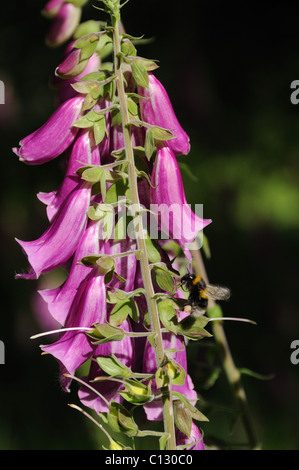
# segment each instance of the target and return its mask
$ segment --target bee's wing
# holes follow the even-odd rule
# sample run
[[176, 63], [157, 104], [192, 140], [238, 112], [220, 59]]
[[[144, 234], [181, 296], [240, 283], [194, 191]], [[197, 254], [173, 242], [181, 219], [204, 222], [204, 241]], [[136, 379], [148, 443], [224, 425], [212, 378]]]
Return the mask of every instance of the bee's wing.
[[205, 292], [209, 298], [213, 299], [214, 300], [228, 300], [230, 297], [231, 293], [229, 288], [221, 286], [213, 285], [207, 285]]

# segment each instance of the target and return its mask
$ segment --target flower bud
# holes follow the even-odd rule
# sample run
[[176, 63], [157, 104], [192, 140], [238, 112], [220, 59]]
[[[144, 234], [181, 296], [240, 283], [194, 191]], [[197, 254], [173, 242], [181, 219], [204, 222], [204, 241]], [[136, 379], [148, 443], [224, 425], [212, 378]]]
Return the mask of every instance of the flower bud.
[[111, 439], [110, 444], [110, 450], [123, 450], [123, 447], [120, 445], [115, 441]]
[[64, 3], [64, 0], [49, 0], [44, 7], [42, 11], [42, 14], [46, 17], [50, 18], [54, 18], [58, 13]]
[[51, 25], [46, 37], [46, 41], [47, 45], [52, 47], [56, 47], [60, 45], [69, 39], [70, 39], [74, 32], [80, 21], [81, 15], [81, 8], [76, 7], [70, 3], [66, 3], [68, 4], [63, 4], [57, 15], [54, 19], [52, 25]]
[[73, 78], [83, 72], [88, 62], [88, 59], [80, 61], [81, 49], [73, 49], [56, 69], [55, 73], [61, 78], [67, 79], [68, 78]]

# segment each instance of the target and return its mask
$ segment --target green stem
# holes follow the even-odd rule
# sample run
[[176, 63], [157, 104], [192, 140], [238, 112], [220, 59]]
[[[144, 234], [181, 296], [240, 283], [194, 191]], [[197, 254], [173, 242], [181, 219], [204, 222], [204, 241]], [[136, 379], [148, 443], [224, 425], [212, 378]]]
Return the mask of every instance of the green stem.
[[[116, 76], [116, 83], [120, 108], [124, 138], [126, 156], [128, 163], [128, 176], [132, 202], [136, 208], [141, 209], [139, 197], [133, 147], [128, 109], [120, 58], [121, 48], [119, 28], [119, 23], [113, 14], [112, 19], [114, 46], [114, 64]], [[164, 349], [158, 309], [154, 294], [155, 294], [152, 282], [144, 234], [141, 210], [137, 212], [137, 234], [136, 239], [140, 256], [140, 263], [146, 298], [152, 329], [155, 333], [155, 345], [156, 363], [158, 368], [162, 364], [164, 357]], [[168, 444], [168, 449], [173, 451], [176, 447], [172, 400], [171, 385], [168, 385], [168, 392], [163, 398], [162, 402], [163, 408], [164, 426], [165, 432], [169, 435]]]
[[[227, 340], [223, 327], [220, 321], [212, 322], [213, 334], [218, 345], [225, 373], [235, 395], [235, 398], [238, 404], [242, 417], [243, 424], [247, 434], [250, 447], [254, 450], [260, 449], [260, 444], [256, 433], [248, 403], [245, 391], [242, 385], [241, 375], [234, 362]], [[194, 266], [196, 273], [203, 277], [206, 283], [209, 283], [208, 277], [202, 257], [199, 250], [190, 250], [192, 257]], [[209, 300], [209, 307], [212, 308], [216, 305], [213, 300]]]

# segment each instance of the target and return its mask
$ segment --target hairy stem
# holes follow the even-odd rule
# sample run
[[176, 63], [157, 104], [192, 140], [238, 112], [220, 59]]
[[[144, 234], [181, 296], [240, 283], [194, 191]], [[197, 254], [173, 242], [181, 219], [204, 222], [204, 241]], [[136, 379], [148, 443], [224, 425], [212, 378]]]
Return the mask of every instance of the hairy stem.
[[[139, 198], [133, 146], [132, 140], [130, 123], [122, 69], [120, 58], [121, 46], [119, 28], [119, 23], [116, 18], [112, 15], [113, 34], [114, 44], [114, 65], [115, 69], [117, 90], [122, 120], [126, 156], [128, 163], [128, 176], [132, 202], [137, 209], [136, 226], [137, 234], [136, 238], [139, 252], [141, 269], [147, 303], [152, 329], [155, 333], [155, 343], [156, 363], [158, 368], [162, 364], [164, 357], [164, 348], [157, 304], [154, 298], [154, 292], [145, 241], [140, 202]], [[172, 400], [171, 385], [169, 385], [167, 392], [162, 398], [163, 407], [164, 425], [165, 431], [169, 436], [167, 443], [169, 451], [176, 449], [173, 411]]]
[[[223, 327], [220, 321], [212, 322], [213, 334], [218, 345], [220, 352], [224, 370], [227, 378], [234, 392], [236, 401], [237, 401], [242, 417], [243, 424], [247, 434], [250, 447], [255, 450], [259, 449], [260, 445], [254, 426], [245, 391], [242, 385], [241, 379], [241, 375], [234, 362], [227, 340]], [[195, 271], [199, 275], [204, 279], [206, 283], [209, 283], [207, 274], [200, 250], [190, 250], [191, 253]], [[212, 308], [216, 305], [213, 300], [209, 300], [209, 307]]]

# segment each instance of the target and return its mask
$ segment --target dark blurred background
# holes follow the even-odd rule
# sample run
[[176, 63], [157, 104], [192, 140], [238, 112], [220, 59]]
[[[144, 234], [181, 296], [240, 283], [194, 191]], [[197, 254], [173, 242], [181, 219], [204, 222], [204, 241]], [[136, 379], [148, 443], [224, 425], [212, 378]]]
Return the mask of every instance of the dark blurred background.
[[[227, 321], [225, 329], [236, 365], [262, 375], [267, 381], [245, 376], [243, 382], [263, 449], [299, 449], [299, 367], [290, 363], [291, 342], [299, 338], [298, 285], [299, 223], [299, 107], [290, 103], [291, 82], [299, 78], [299, 7], [290, 2], [228, 2], [201, 0], [163, 2], [159, 0], [131, 0], [123, 9], [123, 22], [128, 33], [155, 39], [138, 49], [140, 55], [159, 60], [160, 67], [156, 74], [167, 89], [178, 117], [191, 139], [191, 153], [179, 161], [188, 164], [191, 174], [183, 173], [188, 202], [204, 204], [204, 217], [214, 219], [205, 232], [210, 244], [211, 258], [205, 260], [210, 281], [230, 286], [233, 296], [223, 309], [226, 316], [252, 318], [258, 326]], [[43, 38], [50, 22], [39, 14], [45, 1], [32, 0], [25, 2], [3, 2], [0, 24], [0, 79], [5, 83], [5, 104], [0, 105], [0, 141], [3, 170], [1, 181], [1, 307], [0, 338], [5, 344], [5, 365], [0, 365], [0, 449], [99, 449], [99, 436], [86, 419], [67, 406], [70, 401], [78, 402], [76, 396], [65, 395], [59, 388], [57, 363], [50, 357], [40, 357], [39, 340], [29, 340], [30, 336], [42, 330], [36, 311], [35, 292], [38, 283], [14, 279], [14, 273], [27, 269], [26, 260], [13, 237], [28, 240], [36, 239], [47, 226], [45, 209], [35, 196], [37, 192], [54, 190], [60, 182], [61, 174], [57, 161], [38, 167], [21, 164], [11, 150], [22, 138], [45, 122], [54, 109], [54, 92], [48, 87], [49, 77], [60, 61], [64, 48], [48, 49]], [[202, 425], [205, 434], [219, 441], [244, 442], [244, 435], [236, 416], [233, 396], [222, 373], [212, 387], [208, 388], [203, 362], [205, 343], [190, 347], [190, 373], [201, 396], [203, 409], [211, 421]], [[87, 6], [82, 19], [99, 18], [101, 13]]]

